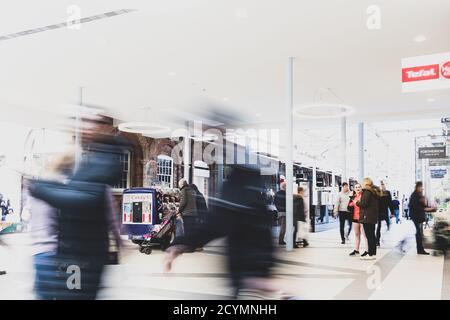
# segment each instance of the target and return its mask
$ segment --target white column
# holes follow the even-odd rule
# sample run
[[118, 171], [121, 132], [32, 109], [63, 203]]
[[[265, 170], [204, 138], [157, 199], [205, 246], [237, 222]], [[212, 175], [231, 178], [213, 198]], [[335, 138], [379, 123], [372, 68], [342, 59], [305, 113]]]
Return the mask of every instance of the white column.
[[365, 175], [365, 171], [364, 164], [365, 166], [364, 155], [364, 123], [360, 122], [358, 125], [359, 146], [358, 150], [359, 168], [359, 183], [362, 183], [362, 181]]
[[287, 99], [286, 120], [287, 124], [286, 155], [286, 184], [287, 182], [286, 191], [286, 235], [287, 239], [286, 244], [286, 251], [292, 251], [293, 249], [293, 200], [293, 132], [293, 58], [289, 56], [287, 66]]
[[342, 156], [341, 154], [342, 160], [342, 180], [344, 183], [344, 181], [348, 182], [347, 171], [347, 121], [346, 117], [343, 117], [341, 121], [341, 146]]
[[314, 157], [313, 165], [312, 180], [312, 191], [311, 189], [312, 194], [311, 194], [313, 202], [313, 205], [316, 206], [318, 205], [318, 198], [316, 189], [317, 187], [317, 159], [318, 158]]
[[189, 122], [186, 122], [186, 127], [184, 139], [183, 156], [184, 171], [183, 176], [185, 180], [189, 183], [191, 183], [190, 178], [191, 156], [191, 140], [190, 135], [191, 137], [191, 132]]

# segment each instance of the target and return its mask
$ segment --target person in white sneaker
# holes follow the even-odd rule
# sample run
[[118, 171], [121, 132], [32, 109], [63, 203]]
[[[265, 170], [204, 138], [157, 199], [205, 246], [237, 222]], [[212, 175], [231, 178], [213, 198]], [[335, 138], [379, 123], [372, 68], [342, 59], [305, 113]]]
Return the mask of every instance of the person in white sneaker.
[[379, 201], [381, 194], [380, 188], [374, 185], [372, 179], [367, 177], [363, 179], [363, 187], [361, 199], [355, 203], [360, 209], [360, 215], [359, 220], [363, 225], [364, 231], [367, 239], [368, 247], [368, 255], [360, 258], [363, 260], [372, 260], [376, 259], [376, 243], [377, 241], [375, 233], [375, 227], [378, 221], [379, 209]]

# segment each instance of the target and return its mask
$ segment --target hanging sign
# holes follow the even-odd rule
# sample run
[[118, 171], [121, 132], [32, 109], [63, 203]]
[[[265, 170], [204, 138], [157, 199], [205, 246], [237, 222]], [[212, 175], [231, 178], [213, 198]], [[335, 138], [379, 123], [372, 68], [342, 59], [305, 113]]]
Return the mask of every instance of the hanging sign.
[[446, 148], [447, 147], [444, 146], [440, 147], [425, 147], [419, 148], [419, 159], [445, 159], [446, 157]]
[[429, 55], [406, 58], [402, 59], [402, 92], [411, 92], [432, 90], [450, 88], [450, 52], [444, 53]]

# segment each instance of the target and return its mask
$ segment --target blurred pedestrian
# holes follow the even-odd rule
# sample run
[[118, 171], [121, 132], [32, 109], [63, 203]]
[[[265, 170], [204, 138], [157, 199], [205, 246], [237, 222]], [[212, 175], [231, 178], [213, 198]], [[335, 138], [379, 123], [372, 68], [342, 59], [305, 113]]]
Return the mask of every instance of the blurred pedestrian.
[[392, 207], [394, 211], [394, 215], [396, 220], [396, 224], [400, 223], [400, 202], [397, 195], [396, 195], [392, 201]]
[[403, 195], [402, 205], [403, 209], [404, 217], [405, 217], [407, 221], [408, 220], [410, 219], [409, 214], [409, 203], [408, 198], [405, 197], [405, 195]]
[[212, 211], [207, 217], [206, 222], [198, 229], [178, 241], [166, 250], [165, 266], [167, 272], [171, 269], [174, 259], [181, 254], [202, 246], [211, 240], [227, 236], [228, 250], [228, 266], [236, 297], [273, 298], [279, 294], [278, 289], [271, 280], [271, 269], [274, 263], [273, 258], [273, 251], [271, 235], [271, 217], [266, 211], [262, 191], [262, 183], [259, 169], [249, 166], [243, 166], [234, 165], [228, 180], [223, 184], [223, 192], [220, 199], [213, 199]]
[[426, 219], [426, 212], [434, 212], [437, 210], [435, 207], [431, 207], [427, 206], [426, 199], [423, 195], [423, 184], [421, 181], [417, 181], [415, 187], [415, 188], [409, 199], [409, 208], [410, 216], [415, 225], [416, 231], [416, 242], [417, 254], [424, 255], [429, 255], [429, 253], [425, 251], [423, 244], [423, 224]]
[[[125, 145], [121, 138], [101, 133], [101, 123], [92, 123], [90, 129], [82, 133], [83, 157], [73, 174], [63, 181], [35, 180], [30, 181], [29, 191], [32, 197], [41, 201], [48, 205], [45, 210], [30, 209], [36, 211], [32, 215], [39, 215], [41, 211], [48, 219], [53, 219], [50, 208], [57, 209], [57, 242], [56, 253], [52, 257], [50, 265], [45, 265], [43, 273], [50, 278], [50, 288], [43, 289], [41, 299], [95, 299], [99, 288], [104, 265], [109, 262], [110, 235], [114, 238], [116, 247], [120, 247], [120, 237], [117, 220], [117, 213], [114, 209], [111, 187], [117, 184], [121, 177], [121, 166], [119, 154], [123, 154]], [[53, 250], [45, 249], [45, 252], [53, 252]], [[51, 233], [50, 229], [44, 232]], [[37, 260], [38, 264], [44, 262]]]
[[197, 212], [200, 222], [204, 222], [208, 213], [208, 209], [205, 197], [203, 195], [195, 184], [191, 184], [190, 186], [194, 192], [195, 194], [196, 202], [196, 206]]
[[[299, 234], [303, 247], [309, 246], [308, 238], [310, 221], [309, 220], [309, 211], [308, 204], [305, 197], [306, 195], [306, 190], [302, 187], [298, 187], [297, 191], [297, 195], [294, 195], [294, 219], [296, 227], [295, 232]], [[294, 235], [294, 244], [296, 244], [296, 235]]]
[[[380, 246], [381, 234], [381, 226], [383, 221], [387, 222], [386, 223], [387, 229], [388, 231], [390, 227], [390, 215], [395, 215], [394, 214], [392, 199], [392, 195], [390, 191], [386, 189], [386, 185], [385, 185], [384, 181], [380, 181], [380, 186], [382, 194], [381, 194], [379, 206], [379, 213], [376, 233], [377, 241], [377, 246]], [[390, 210], [390, 214], [389, 213]]]
[[[24, 197], [26, 200], [26, 205], [29, 209], [30, 217], [30, 228], [32, 241], [33, 259], [35, 274], [34, 290], [38, 299], [45, 300], [49, 300], [56, 299], [55, 288], [58, 288], [58, 276], [57, 278], [59, 260], [57, 255], [58, 251], [59, 215], [58, 209], [54, 208], [47, 202], [33, 196], [28, 193]], [[56, 158], [46, 171], [48, 178], [52, 181], [63, 183], [64, 180], [72, 175], [75, 161], [73, 153], [66, 153]]]
[[[352, 226], [352, 216], [350, 211], [348, 207], [350, 200], [351, 192], [348, 183], [344, 182], [342, 185], [342, 191], [338, 194], [335, 205], [334, 210], [334, 217], [339, 216], [340, 228], [341, 244], [345, 244], [346, 238], [348, 241]], [[349, 232], [345, 233], [345, 221], [348, 225], [348, 231]]]
[[178, 213], [181, 217], [183, 221], [184, 236], [188, 235], [195, 232], [198, 227], [200, 223], [196, 204], [197, 202], [196, 193], [194, 189], [188, 184], [186, 179], [182, 178], [179, 182], [180, 194], [180, 202], [179, 206]]
[[[6, 245], [1, 238], [1, 233], [0, 235], [0, 246], [6, 246]], [[7, 272], [5, 270], [1, 270], [0, 268], [0, 275], [5, 275]], [[1, 228], [0, 230], [1, 232]]]
[[286, 229], [286, 182], [283, 180], [280, 184], [280, 189], [275, 195], [275, 205], [277, 209], [278, 213], [278, 217], [280, 229], [279, 234], [279, 245], [286, 245], [285, 239]]

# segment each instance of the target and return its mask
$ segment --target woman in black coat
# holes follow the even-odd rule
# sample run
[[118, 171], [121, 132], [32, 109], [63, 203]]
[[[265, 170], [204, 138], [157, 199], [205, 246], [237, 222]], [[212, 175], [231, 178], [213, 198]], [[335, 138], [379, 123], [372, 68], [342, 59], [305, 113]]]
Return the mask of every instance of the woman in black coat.
[[375, 226], [378, 222], [379, 210], [379, 200], [381, 195], [381, 191], [378, 187], [374, 185], [372, 180], [366, 176], [363, 181], [363, 189], [361, 198], [362, 199], [355, 204], [360, 207], [360, 217], [359, 221], [363, 224], [365, 234], [367, 238], [368, 244], [368, 255], [360, 257], [363, 260], [372, 260], [376, 259], [376, 243]]

